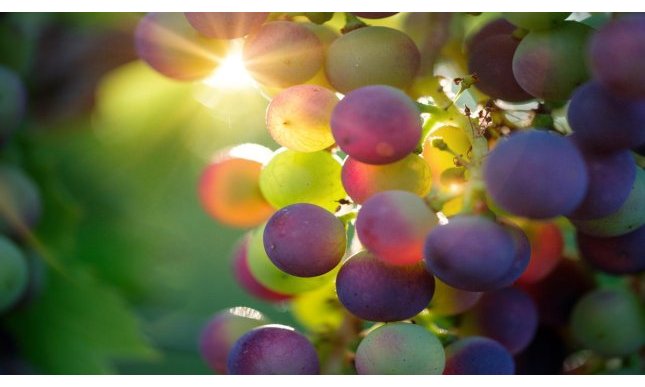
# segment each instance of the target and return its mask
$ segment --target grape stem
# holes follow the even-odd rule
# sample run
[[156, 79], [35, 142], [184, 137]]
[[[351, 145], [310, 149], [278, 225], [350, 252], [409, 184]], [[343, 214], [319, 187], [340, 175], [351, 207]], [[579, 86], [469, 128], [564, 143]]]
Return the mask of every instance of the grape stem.
[[347, 366], [352, 366], [354, 354], [347, 349], [358, 337], [361, 331], [362, 325], [361, 320], [346, 312], [342, 323], [334, 337], [334, 346], [325, 363], [321, 367], [322, 374], [343, 374], [343, 369]]
[[344, 26], [341, 29], [341, 33], [345, 34], [360, 28], [367, 27], [368, 25], [359, 19], [353, 14], [349, 12], [345, 12], [345, 17], [346, 21]]

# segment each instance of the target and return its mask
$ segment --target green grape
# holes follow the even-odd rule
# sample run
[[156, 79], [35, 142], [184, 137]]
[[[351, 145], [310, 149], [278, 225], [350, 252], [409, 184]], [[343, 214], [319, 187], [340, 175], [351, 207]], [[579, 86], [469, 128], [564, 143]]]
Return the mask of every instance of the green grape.
[[586, 347], [606, 356], [622, 356], [637, 352], [645, 343], [645, 316], [644, 311], [637, 298], [626, 290], [618, 289], [597, 289], [580, 299], [574, 308], [571, 317], [571, 327], [574, 337]]
[[638, 168], [631, 192], [619, 210], [612, 214], [602, 218], [587, 220], [576, 220], [572, 219], [572, 222], [581, 233], [593, 236], [602, 237], [612, 237], [626, 234], [637, 229], [645, 224], [645, 170]]
[[342, 325], [345, 314], [343, 306], [337, 298], [335, 292], [335, 286], [332, 281], [319, 288], [299, 295], [293, 298], [291, 305], [291, 311], [296, 320], [304, 327], [308, 330], [314, 332], [331, 332], [335, 331]]
[[281, 208], [291, 204], [302, 203], [315, 204], [333, 212], [337, 209], [340, 200], [345, 198], [346, 194], [341, 182], [341, 164], [339, 159], [328, 152], [322, 151], [303, 153], [282, 148], [277, 151], [269, 162], [262, 170], [260, 176], [260, 187], [264, 196], [270, 204], [277, 208]]
[[23, 254], [11, 241], [0, 235], [0, 314], [11, 307], [19, 298], [23, 293], [27, 287], [29, 277], [27, 263]]
[[438, 375], [442, 373], [445, 365], [445, 354], [441, 343], [435, 335], [421, 326], [408, 323], [399, 322], [387, 324], [372, 331], [361, 341], [356, 352], [356, 367], [359, 374], [379, 374], [400, 375], [404, 374], [431, 375]]
[[271, 261], [266, 252], [264, 246], [263, 237], [265, 225], [253, 230], [249, 244], [248, 253], [248, 262], [251, 273], [257, 281], [269, 289], [284, 294], [291, 295], [298, 294], [315, 289], [331, 281], [336, 275], [338, 269], [335, 269], [323, 275], [315, 277], [297, 277], [286, 273], [277, 268]]
[[568, 17], [571, 13], [567, 12], [503, 12], [502, 15], [510, 22], [516, 26], [530, 30], [542, 30], [551, 28], [558, 25]]
[[482, 292], [470, 292], [452, 287], [435, 278], [435, 292], [429, 306], [431, 312], [438, 315], [449, 316], [460, 314], [470, 309], [478, 302], [482, 295]]

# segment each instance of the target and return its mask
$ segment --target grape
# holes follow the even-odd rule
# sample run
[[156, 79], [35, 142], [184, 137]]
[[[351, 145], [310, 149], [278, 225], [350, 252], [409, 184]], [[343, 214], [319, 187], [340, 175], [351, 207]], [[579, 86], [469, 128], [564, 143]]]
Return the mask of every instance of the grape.
[[291, 311], [294, 317], [302, 326], [315, 333], [328, 333], [338, 330], [341, 326], [346, 317], [346, 313], [336, 296], [334, 283], [330, 282], [322, 286], [313, 290], [298, 295], [294, 297], [291, 303]]
[[477, 75], [478, 80], [474, 85], [484, 93], [491, 97], [513, 102], [518, 102], [532, 99], [532, 96], [527, 93], [517, 82], [512, 74], [513, 61], [513, 57], [520, 41], [511, 35], [503, 35], [499, 34], [488, 38], [480, 42], [470, 50], [468, 62], [468, 71], [473, 74]]
[[615, 96], [608, 92], [605, 88], [595, 81], [590, 81], [577, 89], [572, 96], [567, 115], [568, 122], [575, 133], [579, 145], [591, 150], [604, 152], [630, 149], [636, 144], [645, 142], [645, 131], [642, 126], [645, 121], [645, 100], [626, 100]]
[[358, 374], [369, 375], [440, 375], [443, 371], [445, 364], [445, 354], [441, 343], [435, 335], [419, 325], [407, 323], [392, 323], [380, 327], [370, 332], [360, 343], [356, 351], [355, 363]]
[[631, 15], [611, 22], [603, 26], [592, 38], [589, 49], [590, 62], [593, 73], [599, 81], [615, 94], [630, 98], [645, 98], [645, 75], [643, 71], [645, 67], [645, 25], [645, 15]]
[[389, 17], [398, 14], [398, 12], [352, 12], [354, 15], [362, 18], [371, 19], [380, 19]]
[[560, 261], [564, 247], [564, 242], [562, 234], [556, 224], [548, 222], [531, 221], [521, 225], [529, 240], [531, 249], [531, 257], [528, 266], [518, 280], [519, 283], [529, 284], [538, 282], [552, 272]]
[[338, 298], [348, 311], [361, 319], [373, 321], [399, 321], [413, 317], [424, 309], [432, 298], [434, 290], [434, 279], [424, 268], [422, 263], [410, 265], [391, 265], [380, 260], [371, 253], [362, 251], [349, 258], [341, 267], [336, 280], [336, 286]]
[[512, 355], [501, 345], [496, 341], [483, 337], [469, 337], [458, 340], [446, 347], [446, 366], [444, 372], [445, 375], [512, 375], [515, 371], [515, 365]]
[[420, 54], [415, 44], [407, 35], [400, 31], [385, 27], [372, 26], [357, 29], [346, 34], [337, 39], [329, 48], [327, 55], [325, 68], [327, 77], [336, 90], [345, 94], [355, 89], [370, 85], [386, 85], [406, 90], [411, 86], [419, 68], [420, 62]]
[[268, 12], [186, 12], [185, 16], [191, 26], [203, 35], [209, 38], [222, 39], [231, 39], [240, 38], [252, 32], [260, 27], [266, 20], [269, 14]]
[[264, 231], [263, 239], [265, 251], [273, 263], [280, 269], [289, 274], [300, 277], [312, 277], [322, 275], [328, 272], [338, 265], [345, 252], [347, 241], [344, 224], [330, 212], [316, 205], [302, 203], [288, 206], [276, 212], [268, 221]]
[[579, 232], [577, 234], [577, 241], [579, 250], [582, 257], [595, 268], [608, 273], [617, 275], [634, 274], [645, 271], [645, 235], [645, 225], [629, 233], [620, 236], [605, 238], [600, 238], [586, 235]]
[[330, 122], [332, 111], [338, 102], [338, 98], [332, 91], [325, 88], [313, 85], [299, 85], [288, 88], [273, 98], [267, 109], [266, 122], [269, 132], [275, 141], [279, 144], [290, 149], [301, 152], [311, 152], [325, 149], [334, 144], [334, 139], [331, 133]]
[[527, 294], [516, 288], [506, 288], [485, 293], [474, 308], [464, 314], [461, 329], [464, 334], [488, 337], [499, 342], [512, 354], [517, 354], [527, 347], [532, 340], [537, 328], [538, 320], [538, 311], [536, 306]]
[[8, 310], [21, 296], [27, 288], [29, 277], [27, 263], [23, 254], [10, 240], [0, 235], [0, 314]]
[[426, 236], [431, 229], [437, 225], [437, 219], [435, 215], [428, 207], [421, 198], [414, 194], [404, 191], [386, 191], [374, 195], [364, 203], [358, 214], [356, 222], [356, 232], [362, 244], [379, 258], [390, 264], [401, 264], [405, 265], [420, 262], [423, 256], [423, 246]]
[[253, 296], [265, 301], [274, 302], [278, 302], [288, 300], [291, 296], [275, 292], [265, 287], [254, 278], [249, 268], [248, 255], [248, 251], [251, 235], [247, 234], [241, 241], [239, 241], [234, 251], [233, 258], [233, 268], [235, 277], [238, 283], [246, 291]]
[[556, 28], [546, 31], [532, 31], [523, 38], [516, 50], [513, 60], [513, 75], [520, 86], [527, 92], [535, 97], [548, 100], [563, 100], [568, 99], [572, 91], [587, 80], [589, 76], [585, 61], [585, 50], [588, 38], [593, 30], [586, 25], [576, 22], [565, 22]]
[[[605, 154], [592, 153], [579, 148], [584, 158], [589, 176], [589, 183], [585, 198], [575, 211], [568, 216], [580, 220], [599, 218], [616, 212], [623, 204], [630, 194], [636, 175], [636, 165], [632, 154], [628, 150]], [[578, 143], [578, 135], [570, 137], [574, 143]]]
[[562, 337], [556, 329], [545, 326], [539, 326], [532, 343], [520, 354], [515, 358], [516, 364], [516, 373], [520, 375], [555, 375], [562, 374], [563, 365], [567, 354], [567, 349]]
[[310, 30], [304, 26], [293, 22], [285, 21], [273, 21], [263, 24], [260, 29], [247, 37], [244, 45], [243, 52], [246, 68], [257, 81], [268, 86], [287, 87], [302, 83], [313, 77], [321, 67], [324, 59], [323, 46], [319, 38]]
[[480, 300], [482, 293], [480, 292], [471, 292], [458, 289], [450, 286], [438, 279], [435, 279], [435, 291], [429, 307], [431, 312], [434, 314], [445, 316], [450, 316], [460, 314], [472, 308]]
[[205, 169], [201, 176], [199, 186], [199, 197], [202, 205], [209, 214], [220, 222], [230, 226], [245, 228], [257, 226], [267, 220], [275, 210], [264, 198], [260, 189], [259, 182], [262, 166], [261, 159], [269, 157], [271, 151], [267, 148], [253, 144], [246, 144], [219, 152]]
[[607, 216], [595, 219], [583, 220], [571, 219], [572, 222], [580, 232], [593, 236], [602, 237], [610, 237], [623, 235], [637, 229], [645, 224], [645, 170], [637, 167], [636, 177], [628, 197], [617, 211]]
[[329, 152], [323, 151], [304, 153], [288, 150], [282, 148], [274, 153], [273, 157], [262, 170], [260, 176], [260, 188], [266, 199], [275, 207], [281, 208], [291, 204], [302, 203], [308, 203], [317, 205], [331, 211], [335, 211], [339, 204], [338, 201], [346, 197], [340, 178], [341, 170], [341, 162]]
[[512, 266], [516, 253], [516, 246], [513, 236], [502, 226], [484, 217], [464, 215], [452, 218], [448, 224], [434, 228], [427, 236], [424, 251], [425, 260], [428, 270], [445, 283], [453, 287], [468, 291], [489, 291], [503, 286], [502, 281]]
[[202, 331], [199, 344], [201, 356], [211, 369], [222, 374], [227, 373], [227, 360], [228, 354], [236, 341], [247, 332], [268, 322], [267, 318], [261, 313], [256, 310], [245, 307], [235, 307], [220, 312], [214, 315]]
[[470, 141], [464, 130], [454, 126], [442, 126], [431, 131], [424, 144], [422, 156], [428, 163], [432, 173], [433, 183], [436, 187], [440, 187], [444, 189], [451, 189], [443, 183], [440, 178], [443, 173], [450, 168], [456, 167], [454, 157], [451, 153], [439, 149], [433, 146], [432, 142], [437, 139], [443, 140], [449, 148], [458, 154], [464, 157], [467, 155], [471, 147]]
[[510, 286], [517, 280], [528, 266], [531, 256], [531, 247], [528, 238], [522, 229], [512, 224], [508, 223], [504, 225], [506, 230], [510, 233], [513, 238], [514, 246], [514, 258], [510, 267], [499, 281], [502, 287]]
[[489, 195], [503, 209], [515, 215], [538, 219], [548, 218], [570, 213], [578, 207], [584, 198], [588, 184], [588, 176], [583, 157], [574, 145], [566, 138], [544, 131], [531, 130], [511, 135], [506, 141], [500, 141], [488, 156], [484, 164], [484, 178]]
[[8, 164], [0, 164], [0, 233], [8, 234], [14, 236], [22, 237], [24, 233], [37, 224], [41, 216], [42, 210], [41, 197], [37, 186], [31, 179], [20, 170]]
[[344, 188], [355, 203], [361, 204], [374, 194], [391, 190], [401, 190], [410, 192], [420, 196], [428, 194], [432, 182], [429, 165], [423, 158], [415, 154], [411, 154], [400, 160], [391, 164], [377, 165], [366, 164], [348, 157], [343, 164], [341, 176]]
[[503, 35], [506, 36], [512, 35], [516, 28], [513, 24], [509, 23], [505, 18], [498, 18], [487, 23], [471, 36], [467, 40], [465, 44], [468, 52], [469, 52], [480, 45], [486, 40], [492, 37]]
[[248, 260], [250, 271], [253, 277], [261, 284], [272, 291], [288, 295], [298, 294], [318, 288], [331, 280], [336, 274], [335, 270], [320, 276], [314, 277], [299, 277], [288, 274], [276, 267], [266, 253], [264, 246], [263, 237], [265, 224], [252, 232], [248, 252]]
[[590, 274], [580, 265], [576, 262], [568, 259], [563, 259], [553, 271], [545, 278], [539, 282], [532, 284], [522, 284], [521, 288], [528, 293], [535, 302], [538, 308], [539, 316], [542, 323], [550, 326], [559, 327], [564, 325], [568, 322], [571, 311], [577, 300], [588, 291], [594, 288], [594, 281]]
[[290, 327], [275, 324], [258, 327], [243, 335], [235, 344], [228, 355], [228, 372], [233, 375], [305, 375], [316, 374], [320, 373], [318, 356], [312, 344], [301, 334]]
[[[338, 31], [325, 24], [303, 23], [303, 25], [314, 33], [320, 40], [323, 46], [323, 51], [326, 58], [329, 47], [340, 35]], [[315, 85], [334, 90], [334, 88], [330, 83], [327, 78], [324, 66], [322, 66], [316, 74], [316, 75], [307, 81], [306, 84]]]
[[192, 28], [182, 13], [162, 13], [149, 13], [140, 20], [135, 32], [135, 45], [138, 56], [154, 69], [167, 77], [182, 81], [195, 81], [206, 77], [212, 74], [225, 54], [228, 47], [224, 41], [209, 39], [205, 38]]
[[351, 157], [359, 161], [370, 164], [387, 164], [403, 159], [415, 149], [421, 137], [421, 122], [420, 113], [414, 102], [402, 92], [389, 86], [378, 85], [364, 87], [353, 91], [345, 96], [333, 111], [331, 121], [332, 133], [339, 147]]
[[645, 343], [645, 316], [642, 306], [637, 298], [626, 290], [618, 289], [596, 289], [579, 300], [574, 309], [571, 316], [571, 329], [574, 337], [586, 347], [606, 356], [625, 356], [637, 352]]
[[22, 120], [26, 109], [27, 97], [25, 88], [19, 77], [10, 69], [0, 65], [0, 146], [4, 143], [18, 126]]
[[542, 30], [554, 28], [561, 24], [570, 14], [569, 12], [502, 12], [503, 16], [510, 22], [516, 26], [530, 30]]

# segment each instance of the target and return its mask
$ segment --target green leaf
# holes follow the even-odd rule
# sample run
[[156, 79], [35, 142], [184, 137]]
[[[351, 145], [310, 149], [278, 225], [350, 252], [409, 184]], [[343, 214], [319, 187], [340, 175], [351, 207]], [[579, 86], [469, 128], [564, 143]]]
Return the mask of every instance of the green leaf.
[[8, 320], [8, 325], [19, 343], [23, 353], [40, 372], [55, 374], [101, 374], [114, 372], [113, 361], [125, 359], [151, 359], [157, 354], [148, 343], [140, 330], [139, 322], [125, 303], [115, 291], [100, 283], [87, 272], [77, 269], [68, 276], [52, 271], [49, 279], [48, 286], [41, 298], [27, 309], [17, 312]]

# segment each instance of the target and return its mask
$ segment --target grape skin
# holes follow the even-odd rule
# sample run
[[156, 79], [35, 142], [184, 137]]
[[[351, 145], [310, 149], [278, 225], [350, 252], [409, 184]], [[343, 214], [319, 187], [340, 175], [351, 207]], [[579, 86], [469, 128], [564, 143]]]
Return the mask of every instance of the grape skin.
[[253, 309], [245, 307], [235, 307], [220, 312], [214, 315], [202, 331], [199, 344], [201, 356], [211, 369], [224, 375], [227, 370], [227, 360], [228, 354], [236, 341], [244, 334], [252, 329], [267, 323], [268, 321], [264, 315]]
[[421, 122], [420, 113], [416, 105], [409, 97], [399, 90], [388, 86], [379, 85], [360, 88], [348, 94], [341, 100], [333, 111], [331, 121], [332, 133], [339, 147], [352, 158], [364, 163], [381, 165], [395, 162], [404, 158], [416, 148], [421, 136]]
[[330, 271], [337, 266], [344, 254], [347, 241], [345, 228], [342, 222], [331, 213], [316, 205], [301, 203], [288, 206], [276, 212], [269, 220], [265, 228], [263, 237], [264, 247], [268, 256], [277, 267], [288, 274], [301, 277], [312, 277], [322, 275]]
[[242, 37], [252, 32], [261, 26], [266, 20], [269, 15], [269, 12], [188, 12], [184, 14], [192, 27], [208, 38], [223, 39], [229, 40]]
[[420, 197], [405, 191], [386, 191], [374, 195], [365, 202], [359, 212], [356, 221], [356, 232], [362, 244], [379, 258], [391, 264], [412, 264], [421, 261], [423, 256], [423, 247], [426, 235], [438, 222], [436, 217]]
[[398, 14], [398, 12], [352, 12], [354, 15], [362, 18], [371, 19], [380, 19], [389, 17]]
[[313, 77], [322, 66], [324, 58], [322, 42], [313, 32], [303, 25], [287, 21], [274, 21], [263, 24], [260, 29], [246, 38], [243, 50], [243, 57], [247, 69], [256, 80], [264, 85], [278, 87], [288, 87], [302, 83]]
[[533, 338], [538, 324], [538, 313], [536, 305], [526, 293], [516, 288], [506, 288], [485, 293], [474, 308], [469, 311], [464, 315], [461, 328], [462, 332], [466, 334], [484, 336], [495, 340], [502, 344], [510, 353], [517, 354], [527, 347]]
[[499, 282], [502, 287], [510, 286], [519, 278], [526, 269], [529, 263], [531, 256], [531, 250], [530, 243], [528, 238], [522, 229], [513, 224], [508, 223], [504, 225], [506, 230], [510, 233], [513, 239], [515, 250], [515, 255], [512, 263], [510, 267]]
[[441, 343], [435, 335], [419, 325], [408, 323], [391, 323], [380, 327], [370, 332], [360, 343], [356, 351], [355, 363], [358, 374], [365, 375], [441, 375], [445, 365], [445, 354]]
[[453, 287], [468, 291], [488, 291], [502, 287], [505, 276], [511, 268], [516, 255], [516, 249], [515, 242], [511, 234], [501, 226], [484, 217], [463, 215], [450, 219], [448, 224], [436, 227], [427, 236], [424, 249], [425, 262], [429, 271], [442, 281]]
[[0, 147], [7, 141], [10, 136], [18, 127], [24, 116], [27, 102], [27, 96], [25, 88], [19, 77], [9, 68], [0, 65]]
[[27, 288], [29, 277], [27, 263], [23, 254], [12, 241], [0, 235], [0, 314], [10, 309], [21, 296]]
[[472, 308], [479, 300], [483, 293], [479, 292], [471, 292], [455, 288], [448, 285], [435, 277], [435, 291], [429, 307], [430, 311], [434, 314], [445, 316], [451, 316], [460, 314]]
[[470, 52], [485, 41], [492, 37], [502, 35], [512, 35], [517, 28], [502, 17], [489, 22], [467, 39], [465, 43], [467, 52]]
[[385, 27], [370, 26], [357, 29], [346, 34], [337, 39], [329, 48], [326, 60], [325, 69], [328, 79], [335, 89], [344, 94], [356, 89], [371, 85], [386, 85], [404, 90], [410, 87], [419, 69], [420, 63], [420, 54], [414, 42], [407, 35], [400, 31]]
[[372, 254], [366, 251], [362, 251], [349, 258], [342, 266], [336, 279], [336, 286], [338, 297], [347, 310], [363, 320], [388, 322], [393, 321], [399, 321], [413, 317], [424, 309], [431, 300], [434, 290], [434, 278], [426, 272], [422, 263], [411, 265], [390, 265], [380, 260]]
[[538, 282], [544, 278], [556, 268], [561, 258], [564, 247], [564, 240], [561, 232], [556, 223], [531, 221], [521, 226], [529, 239], [529, 243], [531, 248], [531, 257], [528, 266], [518, 280], [518, 283], [529, 284]]
[[570, 14], [569, 12], [503, 12], [502, 15], [510, 22], [519, 27], [531, 30], [543, 30], [553, 28], [562, 23]]
[[235, 344], [228, 355], [228, 372], [233, 375], [312, 375], [320, 373], [318, 356], [312, 344], [301, 334], [289, 327], [275, 324], [258, 327], [246, 333]]
[[42, 213], [42, 202], [40, 192], [37, 186], [33, 180], [23, 172], [15, 167], [8, 164], [0, 164], [0, 233], [6, 234], [13, 237], [22, 238], [25, 231], [32, 228], [39, 223]]
[[575, 210], [584, 198], [588, 184], [588, 175], [582, 155], [572, 143], [565, 138], [555, 134], [536, 130], [531, 130], [511, 135], [507, 140], [499, 142], [485, 160], [483, 173], [488, 193], [501, 208], [513, 214], [536, 219], [544, 219], [570, 213]]
[[512, 355], [501, 345], [497, 342], [488, 338], [475, 336], [461, 339], [451, 344], [446, 347], [446, 366], [443, 375], [512, 375], [515, 371], [515, 364]]
[[636, 274], [645, 271], [645, 234], [645, 225], [629, 233], [620, 236], [605, 238], [600, 238], [586, 235], [580, 232], [577, 233], [577, 242], [580, 253], [583, 259], [595, 268], [604, 272], [616, 275]]

